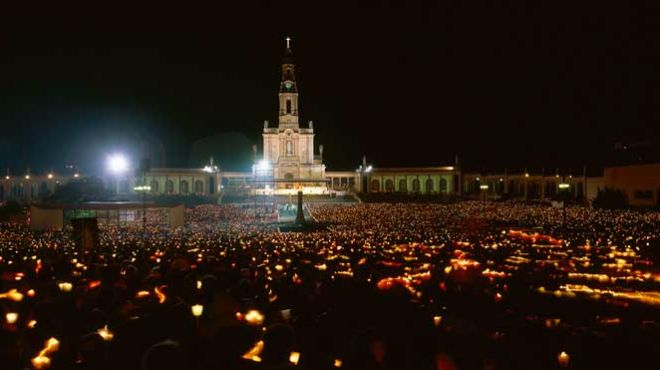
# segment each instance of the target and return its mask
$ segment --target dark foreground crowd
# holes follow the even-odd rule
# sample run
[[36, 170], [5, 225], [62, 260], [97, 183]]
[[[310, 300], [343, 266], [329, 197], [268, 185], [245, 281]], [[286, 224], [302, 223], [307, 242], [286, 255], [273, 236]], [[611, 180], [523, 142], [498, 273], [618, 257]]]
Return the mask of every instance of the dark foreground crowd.
[[467, 202], [448, 205], [408, 204], [309, 205], [309, 212], [324, 227], [308, 233], [279, 233], [273, 218], [255, 218], [256, 212], [232, 206], [202, 206], [186, 211], [186, 228], [171, 230], [155, 220], [144, 230], [140, 225], [102, 226], [97, 249], [81, 251], [69, 230], [37, 233], [16, 224], [0, 224], [0, 369], [198, 369], [202, 370], [229, 369], [552, 369], [556, 368], [615, 369], [655, 369], [660, 348], [660, 274], [657, 268], [660, 245], [660, 213], [636, 211], [597, 211], [579, 207], [569, 208], [565, 224], [561, 210], [537, 206]]

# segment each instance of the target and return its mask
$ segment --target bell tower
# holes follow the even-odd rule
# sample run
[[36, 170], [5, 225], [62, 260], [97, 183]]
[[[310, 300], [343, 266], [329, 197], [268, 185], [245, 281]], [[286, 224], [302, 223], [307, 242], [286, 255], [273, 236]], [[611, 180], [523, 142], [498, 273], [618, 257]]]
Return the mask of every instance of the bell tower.
[[279, 91], [279, 127], [282, 129], [290, 128], [297, 129], [299, 126], [298, 92], [295, 74], [295, 66], [291, 46], [291, 38], [286, 37], [286, 48], [284, 56], [282, 60], [281, 69], [281, 79]]

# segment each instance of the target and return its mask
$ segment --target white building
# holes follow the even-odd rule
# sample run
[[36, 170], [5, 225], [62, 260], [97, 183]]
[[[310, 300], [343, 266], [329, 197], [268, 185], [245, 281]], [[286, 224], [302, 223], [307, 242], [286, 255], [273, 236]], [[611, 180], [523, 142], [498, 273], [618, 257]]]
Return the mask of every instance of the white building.
[[263, 159], [256, 163], [253, 170], [256, 179], [255, 186], [259, 189], [267, 189], [280, 193], [302, 190], [306, 192], [322, 192], [326, 190], [325, 167], [322, 161], [323, 146], [319, 146], [319, 155], [315, 155], [314, 146], [314, 132], [312, 120], [308, 122], [307, 127], [300, 127], [299, 95], [296, 78], [295, 66], [289, 38], [281, 66], [281, 80], [279, 88], [279, 110], [277, 127], [269, 127], [267, 120], [264, 124], [263, 135]]

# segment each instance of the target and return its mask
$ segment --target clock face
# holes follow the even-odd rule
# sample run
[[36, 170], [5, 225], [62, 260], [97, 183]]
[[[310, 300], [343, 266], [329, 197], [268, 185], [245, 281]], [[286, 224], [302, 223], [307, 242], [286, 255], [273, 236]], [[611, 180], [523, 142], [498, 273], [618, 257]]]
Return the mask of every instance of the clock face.
[[292, 87], [292, 83], [288, 81], [286, 83], [285, 81], [285, 85], [284, 83], [286, 89], [288, 90]]

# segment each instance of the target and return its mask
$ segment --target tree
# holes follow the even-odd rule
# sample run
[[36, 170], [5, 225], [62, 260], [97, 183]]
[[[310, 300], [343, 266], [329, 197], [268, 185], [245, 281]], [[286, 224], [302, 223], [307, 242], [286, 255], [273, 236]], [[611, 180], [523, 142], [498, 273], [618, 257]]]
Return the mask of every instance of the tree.
[[58, 187], [52, 195], [46, 199], [46, 202], [59, 203], [74, 203], [109, 200], [113, 194], [107, 189], [106, 189], [102, 180], [95, 177], [91, 177], [72, 181]]
[[594, 208], [603, 209], [619, 209], [628, 207], [627, 200], [625, 194], [621, 191], [617, 189], [607, 188], [599, 190], [597, 195], [592, 204]]

